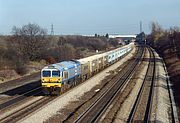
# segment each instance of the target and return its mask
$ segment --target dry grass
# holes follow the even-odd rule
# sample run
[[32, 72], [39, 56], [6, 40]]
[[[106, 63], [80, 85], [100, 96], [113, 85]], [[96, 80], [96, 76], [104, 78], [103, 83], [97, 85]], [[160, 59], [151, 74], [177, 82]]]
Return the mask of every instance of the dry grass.
[[15, 79], [20, 77], [16, 72], [15, 70], [0, 70], [0, 83], [5, 82], [9, 80]]
[[27, 68], [27, 74], [31, 74], [41, 70], [43, 67], [47, 65], [47, 64], [45, 60], [42, 60], [39, 62], [32, 61], [28, 63]]

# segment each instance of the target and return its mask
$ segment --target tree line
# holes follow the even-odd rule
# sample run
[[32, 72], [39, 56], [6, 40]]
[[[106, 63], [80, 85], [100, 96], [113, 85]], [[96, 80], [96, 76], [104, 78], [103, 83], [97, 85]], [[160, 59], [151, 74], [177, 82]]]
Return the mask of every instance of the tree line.
[[109, 47], [113, 47], [117, 45], [116, 41], [112, 40], [109, 41], [107, 33], [106, 36], [97, 36], [92, 37], [78, 36], [52, 36], [47, 34], [47, 30], [43, 28], [36, 24], [29, 23], [29, 24], [18, 27], [14, 26], [12, 29], [12, 35], [6, 38], [7, 46], [6, 48], [1, 48], [0, 51], [0, 69], [14, 69], [18, 72], [16, 73], [22, 74], [26, 73], [26, 65], [31, 61], [36, 61], [38, 62], [43, 59], [44, 60], [49, 64], [54, 63], [65, 60], [76, 59], [87, 56], [89, 52], [95, 52], [96, 50], [100, 50], [99, 51], [108, 49]]
[[176, 58], [180, 58], [180, 28], [178, 27], [172, 27], [169, 29], [163, 29], [157, 22], [153, 22], [151, 25], [151, 32], [147, 37], [147, 41], [150, 45], [154, 47], [162, 57], [166, 57], [172, 55], [170, 56], [174, 55], [178, 57]]

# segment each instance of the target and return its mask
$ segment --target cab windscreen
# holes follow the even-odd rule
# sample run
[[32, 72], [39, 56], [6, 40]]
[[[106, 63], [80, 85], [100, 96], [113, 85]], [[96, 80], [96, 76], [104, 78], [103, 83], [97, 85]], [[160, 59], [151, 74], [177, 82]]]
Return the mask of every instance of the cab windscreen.
[[51, 77], [51, 71], [43, 71], [42, 73], [43, 77]]
[[60, 71], [52, 71], [52, 77], [60, 77]]

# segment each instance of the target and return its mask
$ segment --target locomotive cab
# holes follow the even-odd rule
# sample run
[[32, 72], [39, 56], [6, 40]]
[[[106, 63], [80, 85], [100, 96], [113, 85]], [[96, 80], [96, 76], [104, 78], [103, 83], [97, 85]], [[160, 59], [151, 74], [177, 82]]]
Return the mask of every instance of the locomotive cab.
[[48, 92], [56, 92], [60, 93], [60, 91], [62, 84], [62, 72], [60, 70], [53, 68], [45, 68], [47, 69], [43, 69], [41, 72], [41, 80], [43, 92], [46, 94], [48, 94]]
[[41, 77], [42, 75], [41, 81], [44, 83], [48, 83], [46, 82], [51, 83], [58, 83], [62, 81], [62, 79], [60, 71], [55, 69], [49, 70], [50, 69], [46, 70], [43, 70], [41, 74], [42, 74]]

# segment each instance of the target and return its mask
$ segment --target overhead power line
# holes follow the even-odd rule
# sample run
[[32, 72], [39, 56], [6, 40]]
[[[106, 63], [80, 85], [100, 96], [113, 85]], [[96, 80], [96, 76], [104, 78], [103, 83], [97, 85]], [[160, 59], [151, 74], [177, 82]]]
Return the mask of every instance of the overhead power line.
[[54, 35], [54, 31], [53, 24], [51, 24], [51, 35]]

